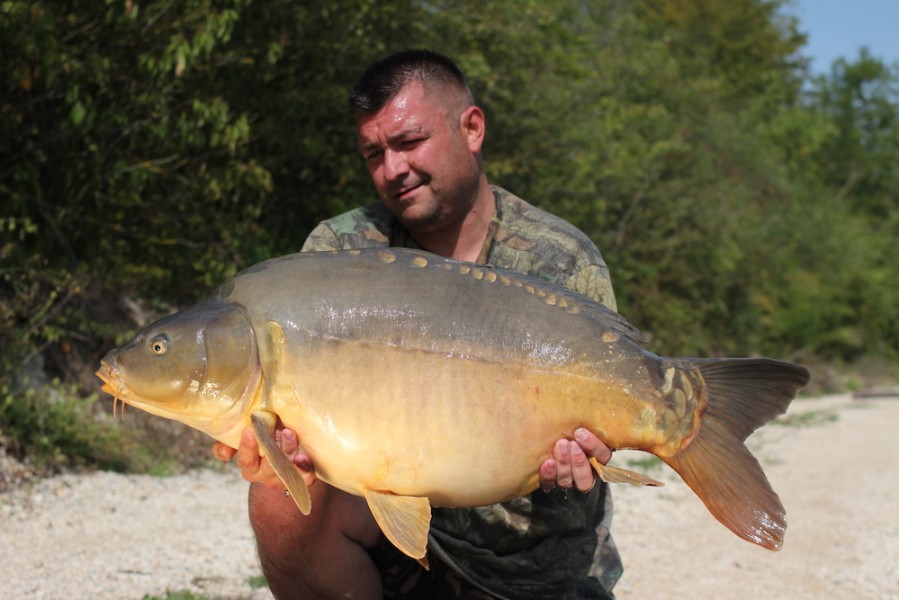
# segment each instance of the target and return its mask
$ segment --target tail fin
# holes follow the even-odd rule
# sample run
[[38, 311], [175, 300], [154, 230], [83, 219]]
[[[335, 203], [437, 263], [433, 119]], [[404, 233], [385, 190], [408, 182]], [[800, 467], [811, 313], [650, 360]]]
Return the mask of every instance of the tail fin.
[[777, 495], [772, 489], [760, 465], [743, 443], [751, 432], [785, 411], [797, 392], [809, 382], [808, 370], [795, 365], [763, 358], [759, 359], [684, 359], [689, 367], [697, 368], [704, 382], [708, 404], [702, 415], [699, 432], [689, 445], [672, 456], [663, 458], [702, 500], [713, 515], [741, 538], [771, 550], [781, 549], [786, 526], [785, 511]]

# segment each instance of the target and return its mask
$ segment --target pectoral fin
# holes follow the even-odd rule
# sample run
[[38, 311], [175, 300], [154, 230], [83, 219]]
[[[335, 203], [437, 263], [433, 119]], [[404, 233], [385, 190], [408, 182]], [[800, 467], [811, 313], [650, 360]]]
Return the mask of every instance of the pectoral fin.
[[273, 413], [266, 411], [256, 411], [251, 414], [251, 424], [260, 447], [261, 455], [266, 458], [286, 487], [302, 514], [307, 515], [311, 512], [311, 500], [307, 485], [298, 471], [296, 466], [285, 456], [275, 441], [274, 434], [277, 421], [277, 416]]
[[602, 481], [609, 483], [626, 483], [638, 486], [664, 486], [664, 483], [658, 481], [633, 471], [607, 465], [603, 465], [592, 456], [590, 459], [591, 464]]
[[426, 552], [431, 515], [431, 508], [427, 498], [395, 495], [385, 492], [374, 491], [366, 489], [363, 493], [371, 511], [384, 534], [397, 548], [427, 568]]

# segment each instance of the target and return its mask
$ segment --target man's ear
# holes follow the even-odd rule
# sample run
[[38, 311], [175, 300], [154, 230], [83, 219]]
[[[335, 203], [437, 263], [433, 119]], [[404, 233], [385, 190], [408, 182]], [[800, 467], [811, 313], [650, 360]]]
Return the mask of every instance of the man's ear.
[[467, 141], [469, 147], [472, 153], [476, 154], [480, 153], [485, 135], [485, 131], [486, 123], [484, 114], [479, 107], [472, 105], [463, 112], [460, 117], [460, 128]]

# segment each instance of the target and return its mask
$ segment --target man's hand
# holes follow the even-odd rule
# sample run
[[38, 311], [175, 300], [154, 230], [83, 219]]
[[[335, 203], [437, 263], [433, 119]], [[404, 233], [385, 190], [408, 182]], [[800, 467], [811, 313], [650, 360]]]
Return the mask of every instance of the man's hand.
[[589, 461], [590, 456], [595, 457], [601, 464], [607, 464], [611, 458], [612, 452], [597, 436], [583, 428], [575, 430], [575, 440], [559, 439], [553, 447], [553, 457], [544, 461], [539, 470], [540, 486], [545, 492], [556, 486], [567, 490], [573, 486], [583, 493], [589, 492], [595, 484], [596, 475]]
[[[222, 462], [228, 462], [236, 455], [242, 476], [249, 482], [262, 484], [266, 487], [276, 489], [284, 489], [284, 485], [266, 459], [260, 456], [259, 444], [252, 429], [247, 427], [242, 434], [239, 448], [236, 450], [219, 442], [215, 443], [212, 448], [213, 455]], [[275, 439], [281, 450], [299, 470], [308, 487], [315, 482], [316, 478], [311, 459], [306, 453], [301, 451], [296, 433], [290, 429], [278, 429], [275, 434]]]

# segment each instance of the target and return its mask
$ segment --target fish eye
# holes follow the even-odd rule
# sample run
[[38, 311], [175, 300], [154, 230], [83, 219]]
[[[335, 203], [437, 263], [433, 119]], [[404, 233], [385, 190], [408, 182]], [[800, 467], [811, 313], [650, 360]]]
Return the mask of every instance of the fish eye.
[[149, 341], [149, 348], [152, 353], [158, 356], [164, 355], [168, 350], [170, 343], [169, 337], [165, 334], [158, 334]]

